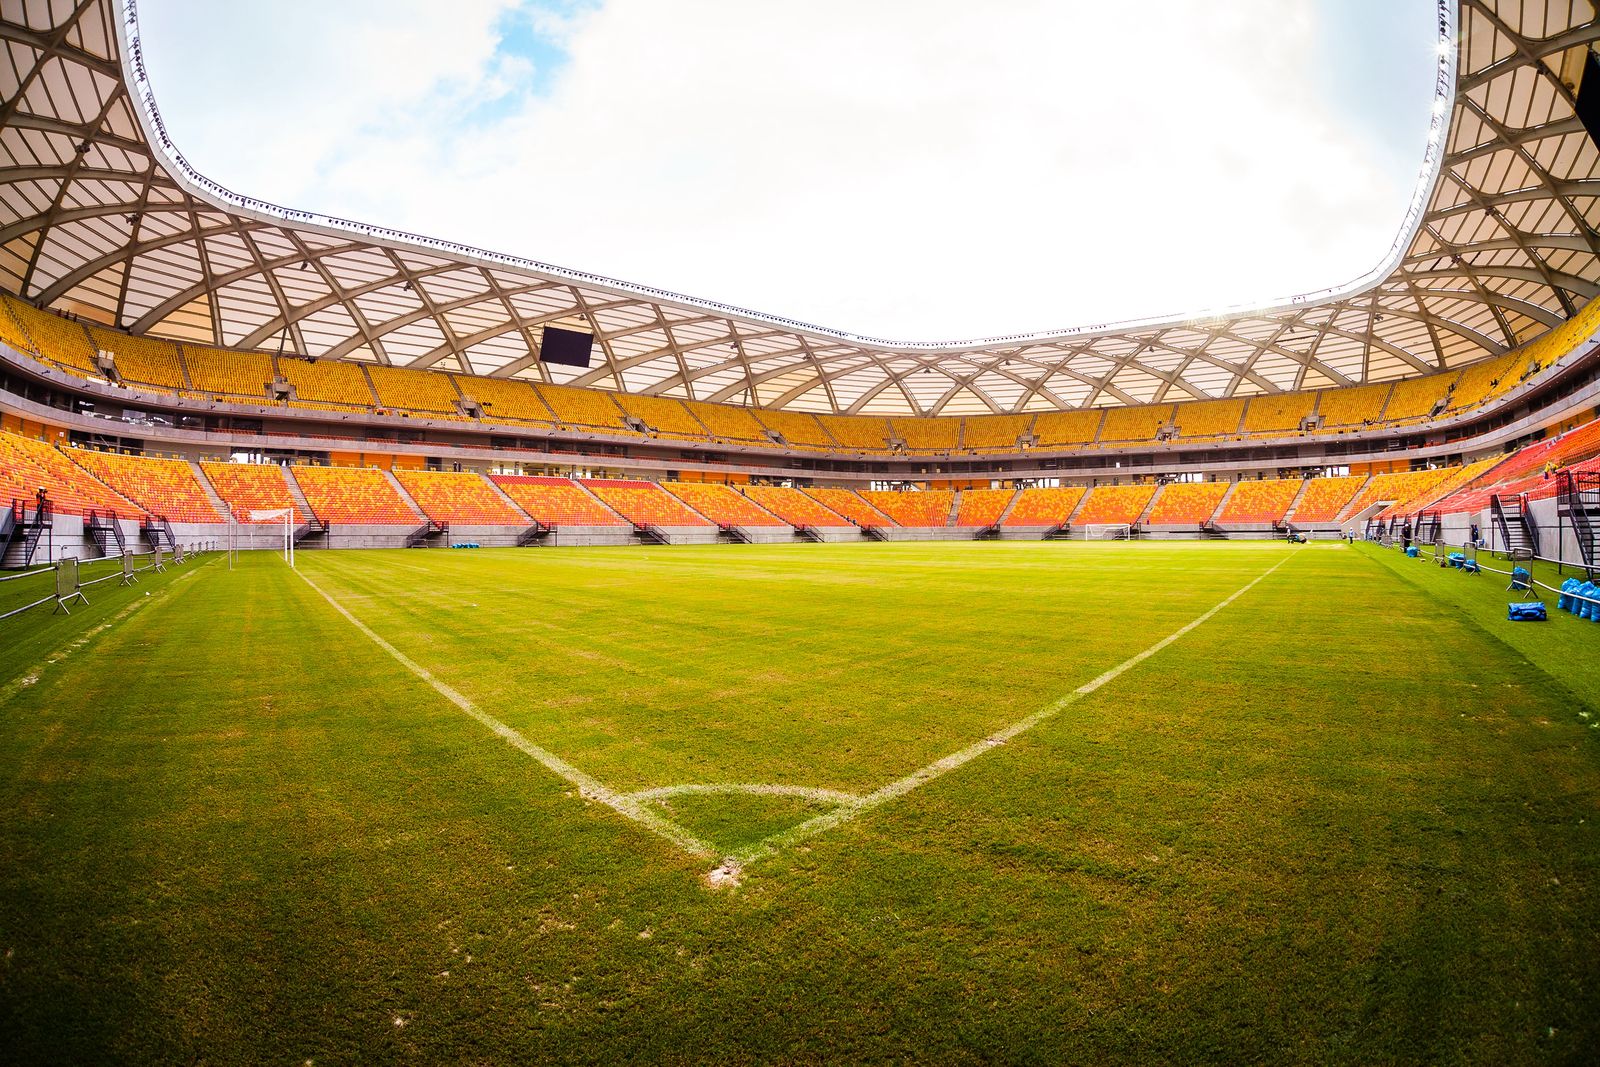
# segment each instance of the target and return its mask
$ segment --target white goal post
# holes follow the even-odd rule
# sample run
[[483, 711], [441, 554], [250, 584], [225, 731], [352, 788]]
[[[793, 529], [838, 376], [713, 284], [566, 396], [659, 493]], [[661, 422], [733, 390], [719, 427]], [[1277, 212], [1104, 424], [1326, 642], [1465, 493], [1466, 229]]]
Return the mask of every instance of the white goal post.
[[1130, 538], [1132, 528], [1130, 524], [1124, 523], [1112, 523], [1108, 524], [1091, 524], [1082, 526], [1083, 540], [1125, 540]]

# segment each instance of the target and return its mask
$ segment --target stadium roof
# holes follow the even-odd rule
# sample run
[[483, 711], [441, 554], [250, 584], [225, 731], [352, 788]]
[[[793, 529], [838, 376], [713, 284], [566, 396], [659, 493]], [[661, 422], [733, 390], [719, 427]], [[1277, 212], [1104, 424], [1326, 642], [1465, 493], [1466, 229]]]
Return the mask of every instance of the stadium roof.
[[[878, 414], [972, 414], [1208, 398], [1381, 381], [1438, 371], [1502, 353], [1559, 324], [1600, 291], [1600, 156], [1575, 111], [1588, 48], [1600, 35], [1592, 0], [1438, 0], [1439, 90], [1414, 199], [1401, 232], [1371, 273], [1345, 286], [1267, 304], [1184, 316], [959, 342], [895, 342], [862, 337], [496, 253], [260, 202], [228, 191], [195, 172], [167, 137], [146, 77], [132, 0], [5, 0], [0, 28], [7, 58], [0, 71], [0, 286], [38, 303], [122, 328], [202, 344], [511, 376], [616, 390], [811, 411]], [[546, 324], [595, 334], [595, 363], [587, 370], [541, 363], [537, 351]]]

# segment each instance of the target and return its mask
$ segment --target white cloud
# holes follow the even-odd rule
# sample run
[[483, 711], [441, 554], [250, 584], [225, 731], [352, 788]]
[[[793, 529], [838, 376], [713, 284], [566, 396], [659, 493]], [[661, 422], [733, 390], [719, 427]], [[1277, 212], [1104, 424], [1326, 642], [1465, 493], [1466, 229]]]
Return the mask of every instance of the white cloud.
[[[936, 339], [1043, 329], [1276, 296], [1342, 282], [1370, 268], [1394, 235], [1415, 171], [1388, 165], [1368, 134], [1354, 127], [1312, 72], [1319, 42], [1315, 0], [1149, 0], [1141, 5], [931, 0], [915, 6], [826, 0], [789, 4], [728, 0], [610, 0], [594, 10], [521, 12], [570, 52], [545, 96], [528, 92], [534, 66], [496, 50], [510, 0], [411, 3], [246, 6], [202, 27], [169, 2], [142, 4], [157, 94], [178, 142], [199, 169], [243, 192], [296, 206], [399, 227], [852, 331], [901, 339]], [[212, 68], [228, 34], [250, 45], [204, 93], [193, 73], [197, 44]], [[1419, 161], [1427, 100], [1415, 102]]]

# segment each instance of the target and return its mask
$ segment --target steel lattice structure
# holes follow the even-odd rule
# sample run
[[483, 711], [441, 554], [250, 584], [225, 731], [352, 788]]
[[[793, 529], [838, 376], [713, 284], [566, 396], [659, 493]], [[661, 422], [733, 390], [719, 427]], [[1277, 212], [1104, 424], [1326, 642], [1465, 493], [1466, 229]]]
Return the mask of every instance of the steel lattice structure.
[[[1234, 308], [1172, 321], [1143, 321], [953, 343], [899, 343], [860, 337], [481, 250], [255, 201], [220, 187], [192, 169], [166, 135], [145, 75], [133, 0], [2, 0], [0, 27], [7, 51], [0, 70], [0, 286], [31, 301], [123, 329], [202, 344], [507, 376], [625, 391], [809, 411], [901, 415], [1012, 412], [1220, 397], [1374, 382], [1444, 370], [1504, 353], [1563, 322], [1600, 290], [1600, 154], [1574, 111], [1585, 58], [1600, 29], [1592, 0], [1438, 0], [1438, 98], [1415, 197], [1401, 233], [1375, 270], [1348, 285], [1261, 308]], [[588, 371], [541, 364], [537, 347], [546, 324], [593, 332], [598, 360]]]

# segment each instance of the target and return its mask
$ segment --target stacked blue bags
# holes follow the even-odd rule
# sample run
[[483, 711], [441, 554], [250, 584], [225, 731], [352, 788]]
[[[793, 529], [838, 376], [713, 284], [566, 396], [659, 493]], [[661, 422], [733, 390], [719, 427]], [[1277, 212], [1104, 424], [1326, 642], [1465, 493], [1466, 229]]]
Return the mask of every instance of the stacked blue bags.
[[1558, 605], [1560, 609], [1576, 615], [1578, 618], [1600, 623], [1600, 587], [1594, 583], [1569, 577], [1562, 585]]

